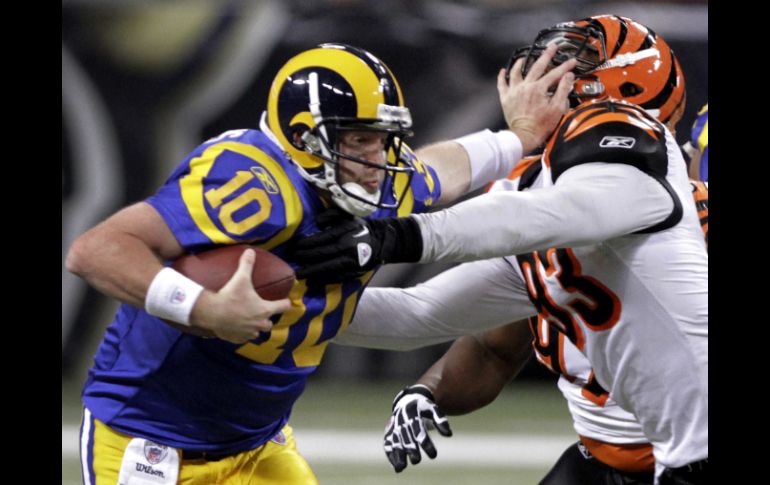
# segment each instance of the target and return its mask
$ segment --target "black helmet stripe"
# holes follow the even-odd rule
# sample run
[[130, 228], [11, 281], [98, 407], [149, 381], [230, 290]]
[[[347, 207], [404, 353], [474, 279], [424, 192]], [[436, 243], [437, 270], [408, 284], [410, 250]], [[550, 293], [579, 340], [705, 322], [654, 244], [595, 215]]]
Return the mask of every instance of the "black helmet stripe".
[[671, 112], [671, 114], [663, 119], [659, 120], [664, 124], [667, 124], [673, 115], [678, 112], [683, 103], [685, 102], [686, 98], [686, 93], [684, 93], [678, 104], [676, 106]]
[[645, 37], [645, 39], [641, 45], [638, 50], [643, 50], [652, 47], [654, 44], [654, 36], [649, 35]]
[[669, 49], [669, 54], [672, 60], [670, 63], [670, 72], [667, 80], [662, 90], [652, 99], [639, 105], [646, 109], [656, 109], [662, 107], [669, 99], [675, 87], [677, 79], [677, 73], [674, 53], [673, 50]]
[[620, 17], [616, 17], [620, 26], [620, 30], [617, 41], [610, 55], [609, 54], [610, 58], [614, 57], [618, 52], [625, 41], [628, 32], [628, 28], [626, 22], [622, 19]]

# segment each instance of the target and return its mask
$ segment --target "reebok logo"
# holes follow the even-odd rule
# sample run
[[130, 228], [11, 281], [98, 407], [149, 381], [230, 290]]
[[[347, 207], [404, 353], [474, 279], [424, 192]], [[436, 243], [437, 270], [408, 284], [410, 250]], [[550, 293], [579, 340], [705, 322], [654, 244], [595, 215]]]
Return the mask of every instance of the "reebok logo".
[[617, 136], [606, 136], [601, 139], [599, 146], [602, 148], [621, 148], [630, 149], [635, 145], [636, 139], [631, 137]]
[[267, 192], [269, 194], [279, 194], [279, 189], [276, 183], [273, 178], [266, 169], [260, 166], [251, 167], [251, 171], [256, 177], [260, 182]]

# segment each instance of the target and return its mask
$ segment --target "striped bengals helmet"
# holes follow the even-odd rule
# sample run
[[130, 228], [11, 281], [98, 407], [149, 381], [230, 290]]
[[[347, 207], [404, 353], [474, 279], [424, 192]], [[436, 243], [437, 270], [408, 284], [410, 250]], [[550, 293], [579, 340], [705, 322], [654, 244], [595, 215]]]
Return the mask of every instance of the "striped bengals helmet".
[[683, 73], [673, 51], [663, 39], [650, 29], [629, 18], [612, 15], [599, 15], [576, 21], [561, 23], [539, 32], [533, 44], [517, 50], [511, 59], [509, 69], [519, 57], [527, 57], [522, 70], [525, 76], [534, 61], [540, 56], [547, 45], [556, 42], [560, 46], [551, 63], [558, 65], [573, 57], [577, 58], [578, 64], [574, 71], [576, 79], [571, 98], [573, 106], [592, 98], [608, 97], [624, 100], [639, 105], [673, 130], [685, 107], [685, 85]]

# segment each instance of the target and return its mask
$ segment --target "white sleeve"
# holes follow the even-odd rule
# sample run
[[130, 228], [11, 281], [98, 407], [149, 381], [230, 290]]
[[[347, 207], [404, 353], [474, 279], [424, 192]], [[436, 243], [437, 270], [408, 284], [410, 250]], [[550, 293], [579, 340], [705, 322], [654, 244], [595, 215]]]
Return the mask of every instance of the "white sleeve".
[[469, 158], [471, 173], [469, 192], [478, 189], [491, 182], [507, 176], [523, 155], [523, 150], [521, 142], [517, 135], [508, 129], [497, 132], [493, 132], [488, 129], [452, 140], [463, 146]]
[[563, 173], [554, 186], [521, 192], [498, 192], [481, 195], [444, 210], [427, 214], [414, 215], [420, 226], [424, 244], [421, 262], [444, 261], [465, 261], [525, 253], [549, 247], [578, 247], [629, 234], [652, 226], [666, 219], [672, 212], [674, 204], [671, 196], [659, 182], [630, 165], [600, 163], [577, 165]]
[[407, 350], [452, 340], [464, 335], [480, 332], [534, 315], [536, 310], [528, 298], [524, 284], [519, 275], [505, 259], [499, 258], [492, 260], [479, 261], [454, 267], [421, 284], [408, 289], [394, 288], [368, 288], [364, 292], [353, 320], [347, 329], [336, 337], [333, 342], [345, 345], [394, 350]]

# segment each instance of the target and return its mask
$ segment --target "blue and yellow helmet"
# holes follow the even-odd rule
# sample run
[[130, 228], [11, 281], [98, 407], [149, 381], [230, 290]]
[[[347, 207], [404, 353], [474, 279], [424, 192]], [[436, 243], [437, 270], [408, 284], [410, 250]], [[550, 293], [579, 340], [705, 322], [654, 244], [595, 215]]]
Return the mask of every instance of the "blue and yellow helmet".
[[386, 134], [386, 166], [376, 165], [366, 160], [348, 156], [343, 158], [384, 170], [386, 175], [383, 187], [393, 187], [391, 178], [398, 173], [408, 172], [411, 176], [413, 168], [399, 163], [400, 146], [403, 139], [411, 135], [411, 114], [404, 104], [402, 92], [395, 77], [383, 62], [365, 50], [347, 45], [327, 43], [301, 53], [292, 58], [279, 70], [270, 89], [267, 108], [267, 123], [270, 130], [307, 180], [322, 189], [330, 191], [337, 205], [356, 215], [368, 215], [379, 207], [398, 207], [404, 194], [397, 195], [390, 201], [383, 190], [373, 196], [355, 184], [338, 182], [340, 153], [338, 147], [340, 133], [345, 130], [377, 131]]

